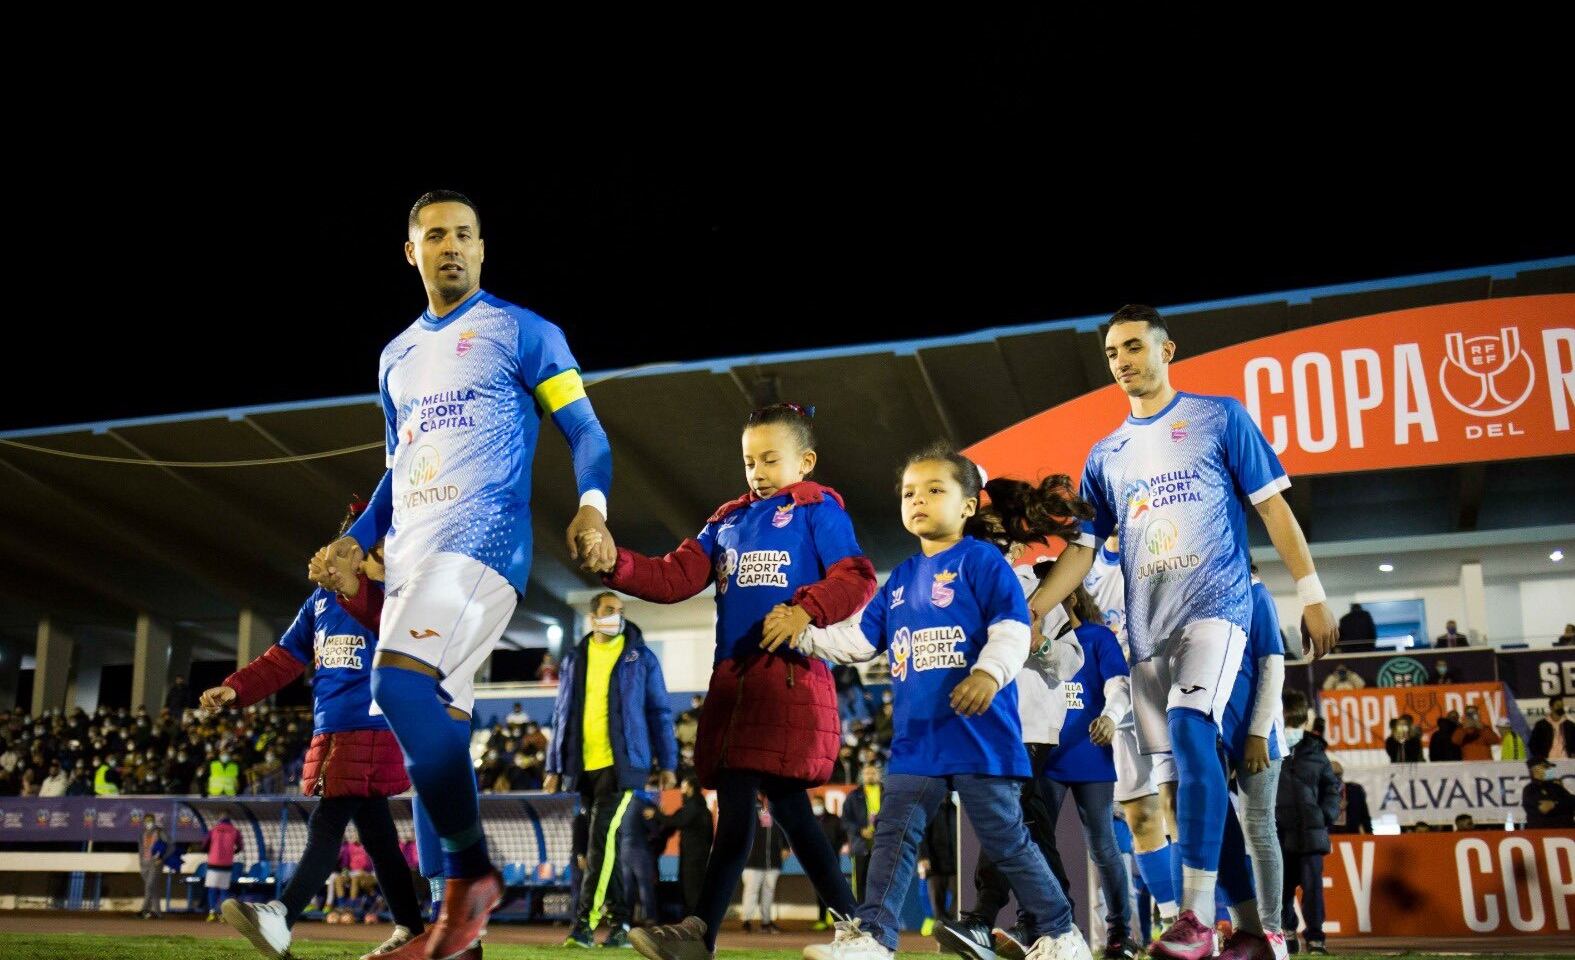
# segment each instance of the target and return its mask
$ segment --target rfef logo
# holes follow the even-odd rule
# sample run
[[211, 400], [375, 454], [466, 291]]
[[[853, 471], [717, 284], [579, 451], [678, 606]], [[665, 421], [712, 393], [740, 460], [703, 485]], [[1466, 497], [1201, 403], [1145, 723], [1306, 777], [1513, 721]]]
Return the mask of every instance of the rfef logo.
[[1399, 657], [1387, 660], [1377, 673], [1377, 682], [1379, 687], [1405, 687], [1426, 685], [1428, 681], [1428, 673], [1425, 667], [1417, 660], [1407, 657]]
[[1439, 385], [1446, 398], [1458, 409], [1472, 416], [1493, 417], [1506, 415], [1521, 406], [1529, 396], [1535, 383], [1535, 372], [1531, 359], [1521, 348], [1519, 328], [1503, 327], [1498, 336], [1476, 336], [1468, 338], [1458, 331], [1445, 336], [1446, 356], [1439, 369]]

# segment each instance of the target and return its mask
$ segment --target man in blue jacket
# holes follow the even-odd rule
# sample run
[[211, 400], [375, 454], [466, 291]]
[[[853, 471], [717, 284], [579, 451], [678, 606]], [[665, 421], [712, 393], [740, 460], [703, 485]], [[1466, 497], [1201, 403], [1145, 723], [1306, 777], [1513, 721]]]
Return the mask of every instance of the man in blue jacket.
[[548, 751], [546, 791], [577, 790], [589, 812], [589, 837], [585, 875], [579, 894], [575, 925], [564, 945], [594, 947], [593, 934], [605, 915], [611, 929], [603, 946], [626, 946], [629, 912], [617, 861], [619, 829], [631, 803], [633, 792], [643, 788], [655, 761], [660, 767], [662, 788], [674, 786], [677, 752], [671, 710], [659, 660], [645, 644], [638, 627], [624, 619], [622, 601], [613, 592], [601, 592], [590, 601], [592, 631], [563, 657], [558, 695], [554, 710], [554, 736]]

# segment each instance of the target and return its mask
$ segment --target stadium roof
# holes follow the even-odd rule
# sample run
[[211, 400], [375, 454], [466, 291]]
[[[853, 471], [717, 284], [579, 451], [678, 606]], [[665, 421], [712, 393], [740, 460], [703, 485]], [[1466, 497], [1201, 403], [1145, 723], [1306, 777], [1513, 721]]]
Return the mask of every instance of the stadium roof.
[[[311, 551], [333, 535], [350, 493], [368, 494], [382, 471], [382, 414], [374, 394], [349, 397], [0, 433], [0, 631], [21, 640], [42, 616], [128, 628], [136, 610], [230, 632], [242, 606], [279, 621], [291, 616], [305, 593], [304, 564]], [[662, 552], [694, 533], [715, 506], [743, 491], [737, 444], [739, 424], [755, 404], [781, 398], [816, 404], [822, 479], [846, 495], [865, 547], [883, 571], [911, 552], [911, 540], [895, 521], [894, 468], [909, 451], [939, 437], [964, 446], [1110, 381], [1095, 328], [1105, 317], [1088, 317], [921, 340], [649, 366], [586, 375], [589, 392], [615, 450], [612, 528], [622, 543], [646, 552]], [[1535, 527], [1575, 522], [1575, 498], [1569, 497], [1574, 455], [1550, 459], [1306, 478], [1292, 487], [1292, 499], [1312, 541], [1337, 541]], [[1575, 257], [1173, 307], [1165, 310], [1175, 337], [1190, 355], [1296, 328], [1389, 310], [1474, 299], [1575, 291]], [[534, 469], [535, 561], [521, 616], [564, 617], [564, 599], [592, 585], [570, 565], [561, 537], [576, 501], [566, 444], [551, 428], [545, 429]], [[288, 463], [216, 468], [134, 465], [119, 461], [219, 462], [269, 460], [358, 447], [356, 452]]]

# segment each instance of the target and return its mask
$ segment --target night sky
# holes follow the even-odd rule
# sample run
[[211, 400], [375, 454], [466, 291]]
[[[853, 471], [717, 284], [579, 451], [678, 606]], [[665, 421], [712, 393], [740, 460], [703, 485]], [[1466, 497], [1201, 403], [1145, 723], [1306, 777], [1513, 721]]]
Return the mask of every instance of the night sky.
[[[439, 186], [465, 191], [479, 204], [488, 251], [483, 286], [562, 325], [584, 369], [898, 339], [1108, 312], [1131, 300], [1163, 305], [1575, 253], [1566, 178], [1561, 190], [1520, 157], [1470, 164], [1412, 143], [1355, 143], [1351, 131], [1196, 129], [1181, 138], [1120, 112], [1084, 126], [1055, 95], [1037, 93], [1031, 64], [1010, 63], [906, 83], [876, 67], [758, 85], [697, 68], [666, 85], [622, 76], [617, 96], [572, 83], [551, 90], [552, 110], [491, 108], [457, 122], [310, 123], [278, 110], [260, 127], [133, 126], [92, 176], [69, 164], [83, 135], [41, 143], [12, 187], [13, 245], [2, 429], [374, 392], [379, 349], [425, 306], [417, 276], [402, 258], [405, 213], [421, 191]], [[974, 64], [995, 62], [987, 36], [972, 36]]]

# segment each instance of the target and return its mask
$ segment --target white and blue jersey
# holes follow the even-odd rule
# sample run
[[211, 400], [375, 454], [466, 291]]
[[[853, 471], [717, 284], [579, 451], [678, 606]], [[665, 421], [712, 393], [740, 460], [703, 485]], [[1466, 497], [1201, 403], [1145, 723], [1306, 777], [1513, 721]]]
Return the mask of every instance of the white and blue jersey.
[[934, 556], [915, 555], [900, 563], [864, 610], [859, 625], [868, 644], [889, 655], [893, 701], [893, 737], [889, 772], [934, 777], [968, 773], [1026, 778], [1031, 774], [1018, 711], [1018, 690], [1013, 682], [1001, 688], [986, 711], [975, 717], [960, 717], [949, 703], [953, 689], [969, 675], [986, 643], [993, 624], [1016, 622], [1026, 631], [1030, 616], [1018, 579], [997, 547], [969, 536]]
[[1236, 399], [1179, 392], [1165, 408], [1148, 418], [1131, 417], [1091, 449], [1080, 486], [1081, 496], [1095, 508], [1095, 518], [1084, 528], [1100, 539], [1119, 533], [1122, 572], [1126, 585], [1126, 631], [1132, 663], [1150, 659], [1172, 634], [1196, 621], [1220, 619], [1246, 630], [1251, 610], [1246, 519], [1242, 498], [1258, 503], [1290, 486], [1274, 450]]
[[[1220, 722], [1223, 741], [1228, 755], [1236, 762], [1242, 762], [1252, 717], [1257, 706], [1260, 665], [1263, 658], [1277, 656], [1283, 658], [1285, 651], [1277, 612], [1272, 596], [1261, 582], [1254, 580], [1251, 586], [1252, 612], [1242, 664]], [[1278, 760], [1288, 754], [1280, 710], [1275, 708], [1273, 724], [1267, 740], [1269, 760]]]
[[604, 506], [611, 479], [611, 451], [585, 394], [576, 362], [560, 329], [527, 309], [479, 291], [441, 319], [427, 311], [385, 347], [380, 360], [380, 391], [385, 414], [387, 475], [350, 534], [367, 549], [386, 531], [385, 554], [389, 592], [395, 593], [422, 560], [436, 553], [459, 553], [494, 569], [518, 591], [523, 591], [531, 555], [531, 470], [543, 412], [552, 416], [570, 442], [582, 501]]

